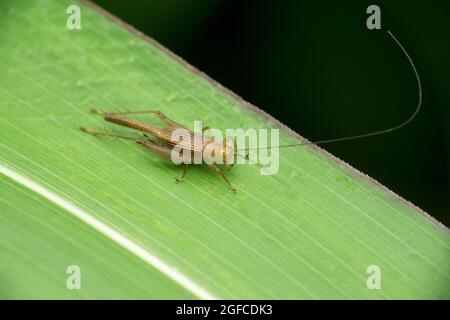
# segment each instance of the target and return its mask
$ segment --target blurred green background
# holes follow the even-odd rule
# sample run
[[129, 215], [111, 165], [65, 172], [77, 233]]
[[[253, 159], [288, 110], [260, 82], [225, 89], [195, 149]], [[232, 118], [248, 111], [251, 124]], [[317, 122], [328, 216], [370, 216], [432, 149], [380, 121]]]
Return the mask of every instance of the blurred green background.
[[[405, 57], [386, 33], [390, 29], [404, 45], [415, 62], [422, 79], [424, 99], [423, 108], [415, 120], [400, 131], [366, 139], [322, 145], [325, 149], [382, 183], [392, 190], [423, 209], [450, 227], [450, 2], [446, 0], [416, 1], [331, 1], [193, 0], [154, 0], [148, 1], [94, 0], [101, 6], [158, 41], [210, 76], [248, 101], [263, 109], [303, 136], [313, 141], [374, 131], [397, 125], [409, 117], [417, 103], [417, 88], [414, 75]], [[382, 29], [371, 31], [366, 28], [366, 8], [374, 3], [381, 7]]]

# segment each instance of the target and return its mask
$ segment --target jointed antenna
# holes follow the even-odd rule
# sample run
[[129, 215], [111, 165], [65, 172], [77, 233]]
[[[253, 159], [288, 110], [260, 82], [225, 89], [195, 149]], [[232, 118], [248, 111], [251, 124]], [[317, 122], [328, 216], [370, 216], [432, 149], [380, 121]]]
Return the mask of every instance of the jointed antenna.
[[[418, 99], [417, 106], [415, 110], [407, 120], [396, 126], [389, 128], [377, 131], [356, 135], [331, 139], [321, 140], [316, 141], [312, 142], [307, 142], [277, 146], [261, 148], [263, 149], [282, 148], [298, 146], [316, 144], [321, 144], [344, 141], [359, 139], [374, 136], [383, 134], [391, 132], [398, 130], [402, 128], [412, 121], [417, 115], [421, 109], [422, 101], [422, 87], [420, 77], [418, 72], [413, 61], [403, 46], [393, 34], [388, 29], [388, 33], [400, 48], [408, 60], [413, 70], [417, 80], [418, 92]], [[247, 149], [238, 149], [241, 150], [249, 150], [262, 149], [260, 148], [251, 148]]]

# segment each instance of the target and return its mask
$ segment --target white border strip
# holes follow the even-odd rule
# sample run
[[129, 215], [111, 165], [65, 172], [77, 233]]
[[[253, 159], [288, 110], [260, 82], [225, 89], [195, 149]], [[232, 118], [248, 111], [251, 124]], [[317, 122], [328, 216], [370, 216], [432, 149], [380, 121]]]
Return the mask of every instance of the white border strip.
[[11, 179], [28, 188], [64, 209], [87, 224], [141, 259], [167, 276], [187, 290], [201, 299], [212, 300], [217, 299], [186, 276], [167, 264], [139, 245], [82, 209], [78, 207], [54, 193], [39, 185], [4, 165], [0, 164], [0, 172]]

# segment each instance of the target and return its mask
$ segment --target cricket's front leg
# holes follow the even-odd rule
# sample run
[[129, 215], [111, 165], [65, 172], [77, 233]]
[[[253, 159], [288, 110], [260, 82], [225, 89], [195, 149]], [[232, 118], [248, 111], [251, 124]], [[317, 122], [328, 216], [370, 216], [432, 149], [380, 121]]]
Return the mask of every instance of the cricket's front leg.
[[[150, 141], [136, 140], [136, 143], [167, 160], [171, 161], [171, 153], [172, 149], [166, 146], [162, 146]], [[188, 164], [184, 164], [183, 174], [182, 174], [181, 178], [175, 178], [176, 182], [176, 183], [180, 183], [185, 177], [187, 173], [187, 170]]]
[[179, 178], [176, 177], [175, 179], [177, 184], [181, 182], [182, 182], [182, 181], [185, 177], [187, 173], [188, 165], [186, 164], [184, 164], [183, 172], [181, 177]]

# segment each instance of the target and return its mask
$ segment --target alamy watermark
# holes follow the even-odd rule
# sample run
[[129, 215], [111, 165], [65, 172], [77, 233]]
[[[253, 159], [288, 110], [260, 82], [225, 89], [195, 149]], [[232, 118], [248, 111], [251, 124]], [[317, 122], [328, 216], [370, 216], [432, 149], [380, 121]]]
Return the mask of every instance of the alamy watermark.
[[226, 129], [224, 134], [221, 130], [215, 129], [203, 129], [202, 125], [202, 121], [194, 121], [194, 132], [183, 128], [177, 128], [171, 131], [171, 136], [169, 140], [179, 142], [171, 149], [171, 161], [175, 164], [192, 164], [225, 165], [256, 164], [260, 165], [260, 173], [263, 175], [272, 175], [277, 173], [279, 169], [279, 130], [263, 128], [259, 129], [249, 128], [251, 129]]
[[77, 5], [71, 5], [67, 7], [66, 12], [69, 15], [67, 19], [66, 24], [67, 29], [72, 30], [81, 30], [81, 10], [79, 6]]
[[377, 290], [381, 289], [381, 270], [379, 266], [377, 265], [369, 265], [366, 270], [366, 273], [370, 276], [367, 278], [366, 285], [369, 290]]
[[66, 270], [66, 273], [70, 275], [66, 278], [66, 288], [70, 290], [80, 290], [81, 288], [81, 270], [79, 266], [77, 265], [69, 265]]

